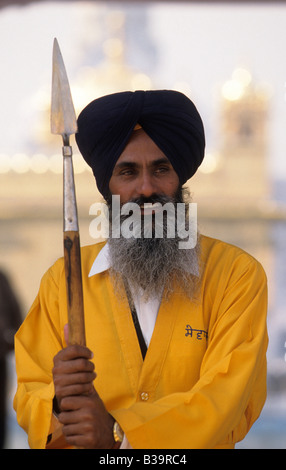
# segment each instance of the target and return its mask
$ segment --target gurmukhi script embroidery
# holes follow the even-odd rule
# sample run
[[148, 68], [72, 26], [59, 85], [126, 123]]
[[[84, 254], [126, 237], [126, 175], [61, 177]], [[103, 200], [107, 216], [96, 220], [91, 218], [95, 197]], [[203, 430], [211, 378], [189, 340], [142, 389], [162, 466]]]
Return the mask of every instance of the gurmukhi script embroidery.
[[200, 329], [195, 329], [190, 326], [191, 325], [186, 325], [185, 331], [186, 330], [185, 336], [187, 337], [188, 336], [193, 337], [193, 334], [195, 331], [196, 339], [201, 340], [202, 338], [202, 334], [207, 340], [208, 338], [208, 332], [204, 330]]

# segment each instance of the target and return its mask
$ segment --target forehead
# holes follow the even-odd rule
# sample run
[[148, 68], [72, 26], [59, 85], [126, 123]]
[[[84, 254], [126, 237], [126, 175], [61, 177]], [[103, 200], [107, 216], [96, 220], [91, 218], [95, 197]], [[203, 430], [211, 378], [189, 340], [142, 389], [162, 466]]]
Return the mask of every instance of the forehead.
[[147, 162], [151, 162], [160, 159], [164, 159], [167, 163], [169, 161], [164, 153], [146, 133], [142, 128], [133, 132], [130, 139], [127, 144], [125, 148], [121, 154], [118, 160], [116, 165], [122, 163], [127, 162], [142, 163]]

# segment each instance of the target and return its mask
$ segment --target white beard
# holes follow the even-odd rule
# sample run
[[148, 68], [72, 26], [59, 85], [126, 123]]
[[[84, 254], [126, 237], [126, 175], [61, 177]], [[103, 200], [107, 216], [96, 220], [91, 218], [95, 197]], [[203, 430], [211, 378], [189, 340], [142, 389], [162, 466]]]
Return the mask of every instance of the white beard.
[[[139, 288], [143, 289], [145, 299], [160, 297], [164, 287], [164, 298], [168, 298], [175, 290], [181, 292], [189, 298], [194, 300], [198, 291], [200, 267], [200, 249], [199, 236], [197, 236], [197, 245], [192, 249], [179, 249], [179, 243], [180, 239], [177, 235], [173, 238], [168, 238], [166, 224], [163, 223], [163, 238], [144, 238], [144, 228], [142, 227], [142, 238], [126, 238], [122, 237], [109, 239], [109, 254], [111, 266], [111, 272], [112, 278], [117, 295], [124, 292], [123, 285], [123, 281], [127, 281], [135, 291]], [[165, 196], [162, 202], [166, 202]], [[121, 217], [122, 223], [125, 217]], [[167, 201], [171, 201], [168, 197]]]

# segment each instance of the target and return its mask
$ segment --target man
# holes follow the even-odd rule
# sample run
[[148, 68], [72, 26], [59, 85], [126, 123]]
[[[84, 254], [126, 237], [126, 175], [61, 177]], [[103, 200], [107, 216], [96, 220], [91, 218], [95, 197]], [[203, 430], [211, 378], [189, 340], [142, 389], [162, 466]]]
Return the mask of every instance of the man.
[[[172, 238], [165, 235], [156, 239], [156, 217], [159, 206], [170, 201], [177, 209], [184, 199], [182, 186], [196, 171], [203, 159], [205, 142], [202, 121], [193, 103], [181, 93], [164, 90], [117, 93], [91, 102], [79, 116], [77, 140], [80, 151], [93, 170], [98, 187], [111, 209], [114, 196], [120, 197], [121, 208], [126, 202], [139, 205], [143, 227], [140, 233], [144, 235], [145, 221], [151, 213], [151, 228], [148, 237], [112, 237], [112, 229], [108, 242], [82, 248], [82, 263], [87, 347], [68, 344], [65, 282], [63, 260], [57, 261], [43, 277], [38, 295], [26, 319], [16, 336], [18, 387], [14, 403], [20, 424], [27, 430], [31, 447], [134, 448], [150, 449], [209, 448], [231, 448], [244, 437], [261, 412], [266, 396], [266, 355], [267, 343], [266, 320], [267, 294], [266, 277], [260, 264], [248, 254], [233, 246], [201, 235], [191, 249], [179, 248], [180, 223]], [[123, 215], [120, 220], [121, 228], [126, 221]], [[175, 223], [180, 219], [176, 211]]]
[[0, 392], [0, 449], [5, 448], [5, 441], [7, 433], [7, 393], [8, 371], [7, 356], [14, 348], [14, 336], [22, 321], [21, 307], [9, 278], [3, 271], [0, 271], [0, 381], [1, 385]]

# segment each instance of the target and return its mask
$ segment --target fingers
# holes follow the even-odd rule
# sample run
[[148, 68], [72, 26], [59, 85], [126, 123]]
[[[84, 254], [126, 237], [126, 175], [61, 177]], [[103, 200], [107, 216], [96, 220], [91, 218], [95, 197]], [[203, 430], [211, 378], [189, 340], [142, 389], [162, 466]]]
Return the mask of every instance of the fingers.
[[55, 379], [55, 394], [57, 398], [61, 410], [68, 410], [70, 409], [68, 404], [65, 400], [70, 397], [81, 395], [89, 395], [93, 393], [93, 386], [92, 381], [82, 384], [74, 383], [70, 384], [62, 383], [58, 383]]
[[55, 380], [67, 385], [74, 383], [83, 384], [95, 380], [94, 364], [89, 360], [92, 356], [92, 353], [86, 348], [78, 345], [74, 345], [66, 348], [61, 351], [55, 356], [54, 361], [53, 375]]
[[60, 415], [60, 421], [64, 424], [71, 424], [78, 421], [78, 415], [80, 415], [83, 422], [88, 421], [91, 417], [94, 411], [91, 411], [99, 406], [99, 399], [96, 391], [89, 396], [68, 396], [62, 400], [62, 411]]
[[79, 358], [91, 359], [93, 358], [93, 354], [87, 347], [79, 345], [70, 345], [59, 351], [59, 353], [55, 356], [54, 361], [55, 364], [58, 361], [66, 361], [73, 360]]
[[114, 420], [108, 412], [93, 385], [96, 375], [94, 369], [94, 365], [91, 361], [93, 354], [87, 347], [78, 345], [69, 345], [68, 340], [68, 324], [64, 329], [65, 342], [68, 346], [60, 351], [54, 358], [53, 377], [55, 393], [55, 401], [58, 406], [56, 411], [60, 422], [63, 426], [62, 429], [66, 442], [77, 447], [106, 449], [113, 448], [114, 443], [112, 430]]
[[109, 414], [105, 408], [103, 403], [96, 391], [90, 396], [67, 397], [63, 399], [63, 408], [68, 409], [59, 413], [59, 420], [63, 426], [62, 430], [66, 440], [70, 445], [74, 445], [78, 447], [89, 448], [98, 448], [102, 449], [112, 448], [113, 444], [113, 435], [112, 431], [114, 419]]
[[85, 374], [92, 373], [94, 370], [94, 365], [92, 362], [85, 358], [78, 358], [74, 359], [67, 359], [63, 361], [62, 360], [59, 362], [55, 362], [53, 370], [54, 374], [68, 374], [87, 373]]
[[93, 355], [89, 349], [83, 346], [77, 345], [71, 345], [59, 352], [54, 359], [53, 378], [55, 390], [55, 394], [61, 409], [63, 409], [63, 405], [62, 401], [64, 397], [79, 395], [87, 395], [93, 393], [93, 382], [96, 378], [96, 374], [94, 370], [94, 365], [90, 360]]

